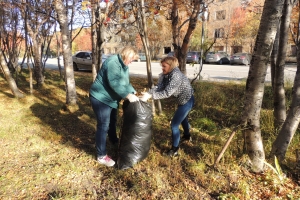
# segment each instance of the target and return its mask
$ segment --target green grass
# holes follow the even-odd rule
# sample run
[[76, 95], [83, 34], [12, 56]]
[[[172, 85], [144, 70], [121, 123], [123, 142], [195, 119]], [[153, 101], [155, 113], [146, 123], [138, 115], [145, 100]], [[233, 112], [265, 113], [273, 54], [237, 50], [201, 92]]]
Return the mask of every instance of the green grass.
[[[243, 107], [244, 83], [225, 83], [199, 82], [194, 84], [196, 104], [189, 116], [192, 128], [193, 143], [183, 143], [179, 151], [179, 158], [172, 159], [164, 156], [163, 152], [171, 146], [171, 135], [169, 123], [176, 105], [174, 99], [162, 100], [163, 114], [153, 118], [153, 134], [150, 152], [147, 158], [130, 169], [120, 170], [99, 165], [95, 160], [95, 150], [94, 143], [96, 119], [89, 103], [88, 91], [91, 84], [92, 76], [90, 72], [76, 72], [75, 76], [78, 96], [78, 109], [71, 113], [65, 109], [65, 94], [64, 83], [60, 80], [58, 71], [46, 71], [46, 79], [45, 86], [39, 90], [35, 88], [34, 93], [30, 96], [27, 70], [20, 75], [19, 88], [26, 96], [21, 99], [14, 99], [2, 74], [0, 76], [0, 147], [1, 151], [0, 168], [0, 199], [176, 199], [300, 199], [300, 193], [299, 181], [300, 173], [295, 170], [295, 157], [294, 153], [299, 144], [299, 134], [297, 133], [288, 150], [284, 166], [281, 166], [286, 178], [279, 181], [278, 176], [270, 167], [262, 174], [254, 174], [250, 172], [248, 156], [243, 153], [243, 139], [241, 133], [237, 133], [221, 160], [217, 168], [211, 167], [233, 129], [239, 122]], [[276, 137], [273, 126], [272, 107], [272, 95], [271, 88], [267, 86], [262, 109], [262, 132], [266, 154], [270, 151], [272, 143]], [[132, 83], [137, 90], [141, 91], [147, 87], [147, 79], [132, 77]], [[117, 153], [108, 141], [107, 146], [108, 154], [117, 160]], [[118, 131], [119, 135], [122, 122], [122, 110], [119, 110]], [[290, 103], [291, 88], [287, 88], [287, 96]], [[271, 164], [275, 160], [271, 159], [266, 161]]]

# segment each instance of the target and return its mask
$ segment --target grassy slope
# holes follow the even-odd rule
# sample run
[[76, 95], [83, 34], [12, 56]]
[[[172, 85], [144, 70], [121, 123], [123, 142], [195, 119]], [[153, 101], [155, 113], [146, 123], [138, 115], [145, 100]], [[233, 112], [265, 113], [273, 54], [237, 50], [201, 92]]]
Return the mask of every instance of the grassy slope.
[[[225, 153], [217, 169], [211, 167], [234, 126], [238, 122], [241, 111], [244, 85], [231, 83], [223, 84], [202, 82], [195, 85], [196, 93], [196, 105], [190, 116], [190, 121], [193, 128], [192, 133], [193, 143], [182, 143], [179, 158], [173, 159], [163, 156], [163, 152], [170, 147], [171, 135], [169, 127], [169, 122], [175, 107], [172, 99], [162, 101], [164, 115], [154, 117], [152, 145], [148, 157], [132, 169], [120, 170], [99, 165], [95, 160], [94, 136], [95, 128], [95, 117], [89, 103], [88, 92], [91, 81], [91, 73], [84, 72], [76, 73], [76, 81], [78, 97], [79, 110], [72, 113], [63, 109], [65, 100], [64, 82], [60, 81], [58, 71], [46, 71], [46, 86], [39, 90], [34, 90], [34, 95], [29, 95], [28, 78], [26, 72], [21, 75], [19, 82], [19, 87], [27, 96], [22, 99], [14, 99], [2, 75], [0, 77], [0, 147], [1, 151], [0, 168], [0, 199], [208, 199], [212, 198], [229, 199], [295, 199], [300, 198], [299, 176], [300, 172], [294, 169], [295, 163], [294, 152], [300, 140], [297, 133], [289, 149], [283, 170], [288, 176], [281, 182], [275, 172], [267, 168], [264, 174], [252, 174], [249, 170], [249, 161], [246, 155], [242, 153], [242, 136], [239, 132]], [[262, 130], [265, 143], [266, 155], [270, 150], [270, 146], [274, 138], [272, 127], [271, 93], [267, 90], [262, 113]], [[146, 79], [132, 77], [132, 82], [135, 88], [140, 92], [147, 86]], [[116, 160], [117, 153], [108, 141], [108, 153]], [[118, 121], [120, 129], [122, 120]], [[268, 163], [273, 164], [272, 158]], [[120, 120], [122, 114], [120, 109]]]

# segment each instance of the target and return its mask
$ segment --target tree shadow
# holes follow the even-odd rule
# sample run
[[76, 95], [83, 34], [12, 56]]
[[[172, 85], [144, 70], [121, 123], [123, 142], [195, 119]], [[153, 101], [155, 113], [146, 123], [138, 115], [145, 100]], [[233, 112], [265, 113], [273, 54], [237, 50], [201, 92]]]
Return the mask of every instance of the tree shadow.
[[15, 96], [13, 94], [0, 90], [0, 92], [10, 98], [15, 98]]
[[66, 112], [62, 110], [59, 106], [51, 104], [47, 104], [35, 103], [30, 108], [33, 114], [41, 120], [45, 124], [51, 127], [51, 132], [40, 132], [39, 135], [41, 138], [49, 140], [57, 140], [57, 137], [52, 137], [48, 134], [55, 134], [60, 135], [59, 142], [62, 144], [68, 143], [68, 145], [72, 144], [76, 148], [82, 150], [91, 155], [95, 155], [95, 149], [94, 145], [95, 141], [95, 128], [92, 124], [90, 117], [88, 115], [84, 115], [82, 111], [78, 111], [74, 113]]

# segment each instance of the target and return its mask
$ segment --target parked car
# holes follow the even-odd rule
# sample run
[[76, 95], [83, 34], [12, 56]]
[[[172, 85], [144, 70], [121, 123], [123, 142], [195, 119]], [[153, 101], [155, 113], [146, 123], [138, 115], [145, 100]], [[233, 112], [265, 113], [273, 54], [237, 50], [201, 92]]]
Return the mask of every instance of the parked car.
[[[79, 51], [72, 56], [73, 64], [74, 71], [83, 70], [92, 70], [92, 52], [88, 51]], [[102, 54], [102, 63], [109, 57], [113, 54]]]
[[251, 54], [247, 53], [237, 53], [233, 54], [230, 58], [230, 64], [232, 65], [237, 64], [241, 64], [246, 65], [250, 64], [251, 58], [252, 57]]
[[146, 61], [146, 57], [145, 53], [138, 53], [139, 57], [137, 60], [133, 60], [138, 62], [145, 61]]
[[73, 65], [74, 71], [77, 71], [81, 69], [88, 70], [92, 70], [92, 53], [89, 51], [80, 51], [74, 54], [72, 58], [73, 60]]
[[171, 57], [175, 56], [175, 52], [174, 51], [170, 51], [167, 55], [167, 56]]
[[103, 64], [105, 60], [111, 56], [115, 54], [102, 54], [102, 62]]
[[224, 64], [228, 64], [230, 63], [230, 59], [229, 55], [225, 52], [208, 52], [206, 55], [205, 59], [205, 63], [209, 63], [207, 64], [213, 63]]
[[188, 52], [187, 55], [186, 59], [186, 63], [195, 63], [199, 64], [200, 62], [200, 54], [202, 53], [195, 51], [190, 51], [192, 52]]

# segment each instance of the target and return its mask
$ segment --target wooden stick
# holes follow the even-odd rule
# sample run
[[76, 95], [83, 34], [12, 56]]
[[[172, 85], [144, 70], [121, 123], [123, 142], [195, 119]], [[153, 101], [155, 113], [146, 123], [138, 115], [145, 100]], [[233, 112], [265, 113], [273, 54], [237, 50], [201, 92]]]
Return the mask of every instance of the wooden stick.
[[219, 162], [225, 151], [229, 145], [232, 139], [236, 133], [237, 127], [236, 127], [231, 134], [227, 141], [222, 150], [217, 158], [214, 163], [214, 167], [216, 167]]

